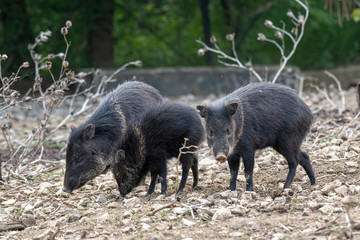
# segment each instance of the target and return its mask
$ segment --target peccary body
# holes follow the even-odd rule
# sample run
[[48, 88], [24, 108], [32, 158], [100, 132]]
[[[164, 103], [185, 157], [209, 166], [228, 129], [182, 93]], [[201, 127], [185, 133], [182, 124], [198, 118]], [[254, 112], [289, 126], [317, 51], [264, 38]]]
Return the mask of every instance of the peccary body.
[[293, 180], [298, 163], [304, 168], [310, 180], [311, 184], [315, 184], [315, 178], [311, 164], [308, 155], [300, 149], [301, 144], [310, 128], [312, 121], [312, 113], [308, 107], [296, 94], [292, 89], [278, 84], [266, 83], [254, 83], [241, 88], [226, 96], [210, 104], [210, 106], [202, 105], [197, 106], [201, 116], [205, 119], [206, 124], [207, 142], [217, 160], [222, 162], [228, 160], [231, 175], [230, 186], [230, 190], [235, 190], [240, 161], [240, 156], [243, 160], [245, 173], [247, 191], [253, 191], [253, 186], [252, 177], [254, 165], [254, 155], [256, 150], [270, 146], [285, 157], [288, 163], [289, 171], [283, 188], [288, 188]]
[[[151, 182], [146, 196], [148, 196], [154, 191], [156, 179], [159, 175], [161, 182], [161, 193], [165, 195], [167, 188], [166, 178], [167, 174], [167, 159], [174, 157], [178, 157], [179, 150], [184, 142], [184, 138], [188, 138], [186, 146], [200, 145], [204, 139], [204, 130], [199, 116], [196, 110], [188, 106], [176, 103], [164, 102], [151, 107], [131, 126], [127, 130], [118, 148], [114, 163], [113, 170], [114, 176], [117, 182], [120, 193], [123, 196], [132, 191], [149, 172], [151, 173]], [[194, 153], [181, 154], [180, 161], [182, 165], [182, 177], [178, 192], [182, 191], [185, 186], [189, 171], [191, 167], [194, 179], [193, 188], [198, 184], [198, 160]], [[183, 151], [184, 152], [197, 150], [193, 147]]]
[[94, 112], [89, 119], [76, 128], [73, 128], [70, 134], [66, 156], [66, 169], [64, 183], [64, 191], [70, 192], [82, 186], [88, 181], [103, 173], [107, 172], [111, 165], [113, 160], [113, 153], [117, 143], [122, 137], [127, 127], [135, 118], [146, 110], [149, 106], [162, 101], [162, 97], [156, 89], [147, 84], [139, 82], [133, 81], [131, 82], [126, 82], [118, 86], [113, 92], [109, 93]]

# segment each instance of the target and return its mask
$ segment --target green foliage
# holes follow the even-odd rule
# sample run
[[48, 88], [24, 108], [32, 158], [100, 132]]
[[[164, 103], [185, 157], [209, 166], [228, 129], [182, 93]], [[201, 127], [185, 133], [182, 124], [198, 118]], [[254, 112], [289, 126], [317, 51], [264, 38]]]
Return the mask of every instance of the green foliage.
[[[171, 0], [139, 1], [112, 0], [100, 1], [92, 0], [84, 1], [78, 0], [50, 1], [40, 0], [36, 1], [26, 0], [4, 0], [6, 4], [2, 4], [0, 12], [0, 34], [5, 37], [0, 39], [0, 53], [13, 56], [10, 70], [14, 71], [22, 62], [30, 60], [26, 47], [40, 31], [59, 29], [69, 18], [73, 23], [71, 41], [72, 47], [68, 57], [70, 65], [80, 68], [93, 66], [92, 53], [92, 47], [100, 49], [104, 46], [91, 46], [89, 39], [89, 33], [96, 28], [96, 24], [107, 15], [110, 6], [114, 6], [112, 33], [114, 44], [114, 65], [119, 66], [129, 61], [141, 59], [145, 67], [170, 66], [197, 66], [206, 64], [205, 58], [197, 55], [197, 49], [201, 47], [195, 43], [195, 39], [203, 39], [202, 15], [200, 10], [199, 1], [179, 1]], [[257, 33], [262, 32], [269, 37], [274, 33], [264, 26], [264, 21], [268, 19], [281, 28], [283, 19], [287, 30], [291, 30], [292, 24], [285, 14], [290, 7], [295, 14], [302, 10], [295, 1], [283, 0], [278, 0], [269, 8], [263, 8], [270, 1], [262, 0], [257, 1], [235, 0], [209, 1], [209, 13], [211, 25], [211, 34], [215, 36], [222, 49], [230, 51], [230, 45], [225, 39], [225, 35], [229, 33], [235, 33], [236, 46], [239, 56], [244, 62], [251, 58], [254, 64], [278, 64], [280, 58], [278, 50], [272, 44], [256, 41]], [[326, 68], [351, 63], [359, 57], [360, 51], [360, 9], [355, 9], [352, 14], [352, 20], [344, 23], [342, 28], [338, 26], [336, 15], [331, 17], [324, 7], [324, 1], [308, 0], [310, 15], [305, 30], [305, 35], [290, 63], [305, 68]], [[60, 52], [64, 51], [63, 39], [59, 30], [52, 34], [52, 39], [48, 44], [38, 47], [43, 49], [44, 54], [49, 53], [51, 49], [56, 49]], [[286, 40], [288, 52], [291, 47], [290, 41]]]
[[352, 17], [355, 22], [359, 22], [360, 20], [360, 8], [355, 8], [357, 9], [354, 9], [352, 13]]

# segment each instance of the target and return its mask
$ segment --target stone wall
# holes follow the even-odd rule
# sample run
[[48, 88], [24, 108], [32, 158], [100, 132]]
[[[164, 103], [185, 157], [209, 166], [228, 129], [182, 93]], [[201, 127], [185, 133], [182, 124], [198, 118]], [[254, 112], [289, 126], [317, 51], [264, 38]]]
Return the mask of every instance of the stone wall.
[[[158, 89], [164, 96], [171, 97], [176, 97], [190, 94], [201, 97], [210, 95], [211, 94], [220, 95], [229, 93], [240, 87], [245, 85], [252, 81], [257, 82], [257, 80], [254, 76], [250, 76], [248, 71], [236, 68], [224, 67], [182, 67], [178, 68], [165, 68], [143, 69], [129, 69], [122, 72], [117, 75], [118, 82], [109, 84], [109, 88], [115, 88], [118, 83], [135, 78], [136, 80], [148, 83]], [[299, 88], [298, 87], [300, 73], [298, 68], [289, 67], [284, 70], [277, 82], [287, 85], [295, 89]], [[267, 73], [271, 80], [278, 68], [272, 67], [269, 68], [257, 68], [258, 73], [263, 77]], [[103, 72], [103, 74], [110, 75], [114, 70], [108, 70]]]

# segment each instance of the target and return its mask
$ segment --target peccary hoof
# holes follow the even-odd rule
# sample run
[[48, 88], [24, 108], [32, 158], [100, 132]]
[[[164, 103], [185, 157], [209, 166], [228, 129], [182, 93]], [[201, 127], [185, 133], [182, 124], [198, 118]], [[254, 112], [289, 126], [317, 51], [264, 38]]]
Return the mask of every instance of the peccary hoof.
[[4, 179], [0, 177], [0, 181], [5, 182], [5, 180]]
[[124, 199], [125, 195], [121, 193], [119, 194], [121, 198], [122, 196]]

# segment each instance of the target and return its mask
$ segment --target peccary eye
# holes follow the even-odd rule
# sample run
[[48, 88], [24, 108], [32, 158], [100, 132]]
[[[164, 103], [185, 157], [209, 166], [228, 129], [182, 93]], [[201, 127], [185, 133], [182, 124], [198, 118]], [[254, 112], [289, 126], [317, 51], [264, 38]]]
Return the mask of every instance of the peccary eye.
[[209, 137], [213, 137], [214, 136], [214, 132], [211, 130], [209, 130], [208, 135]]
[[231, 135], [231, 131], [228, 127], [225, 131], [227, 135]]

